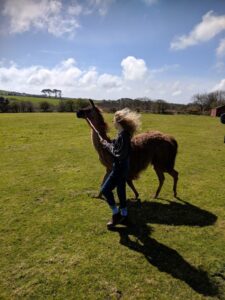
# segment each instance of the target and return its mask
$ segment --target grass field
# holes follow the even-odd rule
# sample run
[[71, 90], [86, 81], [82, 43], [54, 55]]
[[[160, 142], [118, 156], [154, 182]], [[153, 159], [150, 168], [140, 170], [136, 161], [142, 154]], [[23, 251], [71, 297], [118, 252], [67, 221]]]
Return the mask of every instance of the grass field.
[[[158, 178], [150, 167], [136, 183], [142, 202], [142, 207], [129, 200], [129, 212], [134, 224], [133, 228], [120, 228], [116, 231], [110, 232], [106, 230], [106, 223], [110, 217], [110, 211], [105, 202], [92, 198], [98, 191], [104, 171], [90, 141], [90, 133], [86, 123], [72, 114], [47, 113], [43, 114], [0, 114], [0, 145], [1, 149], [0, 162], [1, 169], [0, 194], [0, 299], [172, 299], [225, 299], [225, 145], [223, 141], [225, 133], [225, 126], [220, 123], [218, 118], [195, 116], [184, 116], [142, 115], [142, 130], [157, 129], [174, 135], [179, 143], [179, 151], [175, 167], [179, 172], [178, 194], [181, 200], [174, 199], [172, 195], [172, 179], [167, 176], [159, 199], [155, 200], [151, 196], [156, 190]], [[112, 115], [108, 114], [104, 116], [111, 123]], [[132, 198], [132, 193], [128, 189], [128, 197]], [[110, 136], [116, 134], [112, 129]]]

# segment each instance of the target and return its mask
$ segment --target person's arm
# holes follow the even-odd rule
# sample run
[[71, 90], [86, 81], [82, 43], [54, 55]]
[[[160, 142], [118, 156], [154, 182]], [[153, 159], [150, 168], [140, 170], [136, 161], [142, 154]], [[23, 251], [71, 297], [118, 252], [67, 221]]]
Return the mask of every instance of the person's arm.
[[113, 155], [113, 157], [120, 159], [126, 158], [128, 154], [130, 149], [130, 138], [128, 133], [124, 131], [118, 136], [118, 138], [111, 143], [110, 143], [106, 141], [103, 142], [103, 146]]

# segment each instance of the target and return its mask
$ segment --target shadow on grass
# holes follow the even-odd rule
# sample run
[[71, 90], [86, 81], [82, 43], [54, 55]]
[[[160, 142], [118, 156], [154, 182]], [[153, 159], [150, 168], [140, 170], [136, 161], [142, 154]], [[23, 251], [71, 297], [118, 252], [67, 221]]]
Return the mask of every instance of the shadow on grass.
[[[159, 224], [163, 224], [179, 226], [183, 225], [190, 226], [197, 226], [202, 227], [211, 225], [215, 223], [218, 217], [210, 212], [209, 212], [191, 204], [183, 200], [179, 199], [180, 203], [173, 201], [160, 198], [167, 203], [154, 202], [144, 201], [138, 204], [137, 202], [129, 201], [128, 203], [131, 210], [135, 210], [141, 214], [142, 220], [146, 223]], [[142, 210], [137, 210], [138, 206]]]
[[[216, 285], [210, 280], [206, 271], [197, 268], [188, 263], [177, 251], [162, 244], [150, 237], [150, 230], [148, 226], [144, 224], [140, 224], [136, 224], [126, 228], [119, 227], [112, 230], [120, 233], [120, 243], [134, 251], [142, 253], [145, 257], [149, 263], [156, 267], [159, 271], [168, 273], [175, 278], [183, 281], [187, 284], [194, 290], [199, 293], [205, 296], [214, 296], [218, 295], [218, 289]], [[130, 235], [136, 236], [136, 241], [131, 240]]]
[[165, 204], [153, 202], [142, 202], [141, 209], [138, 207], [137, 203], [130, 202], [131, 217], [135, 222], [126, 227], [117, 227], [112, 230], [120, 234], [120, 243], [134, 251], [136, 251], [143, 254], [149, 263], [157, 268], [160, 272], [165, 272], [189, 285], [195, 291], [205, 296], [215, 296], [219, 294], [218, 287], [210, 279], [206, 271], [193, 266], [189, 263], [175, 250], [159, 242], [151, 237], [151, 229], [146, 223], [156, 223], [172, 225], [181, 225], [204, 226], [213, 224], [217, 219], [215, 215], [183, 201], [183, 204], [166, 200], [169, 204]]

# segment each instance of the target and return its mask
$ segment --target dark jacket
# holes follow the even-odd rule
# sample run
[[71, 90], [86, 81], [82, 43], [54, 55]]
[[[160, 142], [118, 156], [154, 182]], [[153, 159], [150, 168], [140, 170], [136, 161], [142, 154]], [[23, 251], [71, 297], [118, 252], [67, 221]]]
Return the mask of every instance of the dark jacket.
[[128, 158], [129, 158], [131, 147], [131, 137], [128, 131], [124, 130], [123, 129], [118, 135], [116, 139], [115, 139], [110, 143], [106, 142], [104, 143], [104, 147], [111, 153], [114, 158], [115, 161], [122, 161], [127, 159]]

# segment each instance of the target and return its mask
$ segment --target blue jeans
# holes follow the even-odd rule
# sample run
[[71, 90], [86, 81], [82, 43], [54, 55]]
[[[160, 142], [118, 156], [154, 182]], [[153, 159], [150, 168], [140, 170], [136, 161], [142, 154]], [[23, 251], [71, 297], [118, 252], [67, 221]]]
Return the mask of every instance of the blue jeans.
[[112, 191], [116, 188], [117, 188], [117, 193], [119, 200], [120, 204], [120, 208], [124, 208], [127, 206], [126, 201], [126, 182], [129, 169], [129, 159], [127, 159], [120, 162], [117, 162], [117, 161], [113, 163], [113, 167], [111, 172], [103, 184], [101, 188], [101, 192], [105, 197], [109, 205], [110, 206], [114, 206], [116, 205], [113, 193]]

